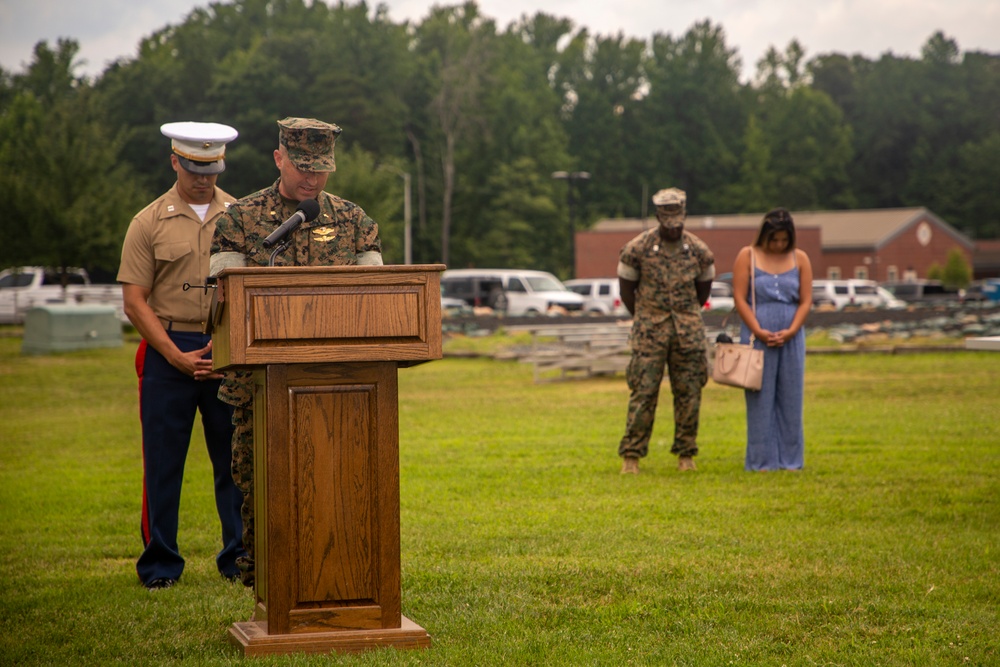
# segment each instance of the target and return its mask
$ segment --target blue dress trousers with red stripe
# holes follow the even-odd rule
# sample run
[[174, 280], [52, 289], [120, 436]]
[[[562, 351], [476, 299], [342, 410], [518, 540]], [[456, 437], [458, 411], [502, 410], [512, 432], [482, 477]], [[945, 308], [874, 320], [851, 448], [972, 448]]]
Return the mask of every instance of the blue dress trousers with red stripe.
[[[180, 554], [177, 541], [179, 509], [184, 468], [192, 434], [196, 412], [200, 412], [208, 451], [213, 470], [216, 507], [222, 526], [222, 548], [215, 557], [219, 573], [228, 578], [238, 575], [236, 559], [243, 554], [241, 510], [242, 494], [235, 485], [231, 470], [232, 408], [218, 399], [219, 380], [198, 381], [175, 368], [144, 339], [138, 349], [136, 360], [139, 389], [144, 471], [142, 521], [141, 526], [144, 549], [137, 563], [137, 573], [144, 584], [159, 578], [179, 579], [184, 569], [184, 559]], [[210, 336], [195, 332], [167, 332], [182, 353], [199, 349], [209, 344]]]

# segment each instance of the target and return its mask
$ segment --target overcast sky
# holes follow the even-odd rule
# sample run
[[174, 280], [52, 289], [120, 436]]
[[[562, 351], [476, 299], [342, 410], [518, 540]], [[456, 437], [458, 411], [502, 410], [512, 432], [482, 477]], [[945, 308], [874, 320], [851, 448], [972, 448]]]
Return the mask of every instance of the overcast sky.
[[[921, 47], [937, 29], [956, 40], [961, 51], [981, 50], [1000, 54], [1000, 0], [548, 0], [544, 3], [525, 0], [479, 0], [481, 13], [496, 20], [500, 30], [524, 14], [531, 15], [540, 9], [555, 16], [567, 18], [597, 34], [623, 34], [644, 39], [657, 32], [680, 36], [694, 23], [707, 18], [723, 27], [729, 48], [736, 48], [743, 62], [745, 75], [752, 75], [757, 61], [770, 45], [782, 50], [793, 39], [799, 39], [808, 57], [833, 51], [876, 58], [883, 53], [919, 57]], [[53, 45], [58, 37], [71, 37], [80, 44], [80, 57], [88, 62], [76, 73], [96, 75], [117, 57], [135, 57], [140, 39], [169, 24], [181, 23], [193, 7], [209, 5], [205, 0], [0, 0], [0, 67], [17, 72], [30, 62], [34, 45], [42, 39]], [[386, 0], [393, 21], [422, 21], [433, 4], [452, 5], [461, 2], [434, 2], [430, 0]]]

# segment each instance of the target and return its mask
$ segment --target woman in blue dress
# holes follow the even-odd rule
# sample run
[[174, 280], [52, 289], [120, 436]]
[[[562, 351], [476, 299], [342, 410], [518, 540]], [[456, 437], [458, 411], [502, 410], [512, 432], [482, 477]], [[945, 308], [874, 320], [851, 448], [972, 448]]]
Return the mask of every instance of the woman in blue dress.
[[804, 395], [805, 337], [803, 325], [811, 307], [812, 267], [807, 253], [796, 248], [794, 222], [787, 209], [777, 208], [766, 214], [753, 245], [742, 249], [735, 260], [733, 270], [733, 288], [736, 307], [742, 321], [741, 341], [746, 344], [753, 336], [755, 347], [764, 350], [763, 383], [760, 391], [746, 390], [747, 428], [746, 470], [802, 469], [804, 461], [803, 403]]

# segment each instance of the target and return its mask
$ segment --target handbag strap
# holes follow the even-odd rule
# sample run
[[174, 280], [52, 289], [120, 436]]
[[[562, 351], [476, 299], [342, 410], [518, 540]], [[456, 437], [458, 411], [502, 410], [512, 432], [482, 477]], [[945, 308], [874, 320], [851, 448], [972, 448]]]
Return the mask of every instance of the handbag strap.
[[[750, 246], [751, 260], [750, 270], [751, 286], [751, 295], [752, 311], [756, 319], [755, 279], [755, 255], [753, 246]], [[721, 325], [723, 331], [725, 331], [729, 317], [736, 309], [734, 304], [733, 309], [726, 315]], [[749, 345], [753, 346], [754, 341], [756, 340], [753, 332], [750, 332]]]
[[[750, 268], [751, 288], [751, 298], [752, 310], [755, 320], [756, 318], [756, 301], [755, 278], [755, 251], [753, 246], [750, 246], [751, 260]], [[755, 339], [754, 333], [751, 330], [749, 338], [749, 345], [753, 347]]]

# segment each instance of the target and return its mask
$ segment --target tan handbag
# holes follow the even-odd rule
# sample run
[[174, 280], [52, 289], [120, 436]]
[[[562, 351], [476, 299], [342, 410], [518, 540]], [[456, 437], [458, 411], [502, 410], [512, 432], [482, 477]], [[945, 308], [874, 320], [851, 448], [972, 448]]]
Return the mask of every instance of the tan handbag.
[[[719, 384], [757, 391], [761, 390], [763, 373], [764, 351], [754, 348], [755, 337], [752, 333], [748, 344], [744, 344], [728, 342], [715, 342], [715, 357], [712, 374], [713, 380]], [[756, 315], [755, 292], [755, 265], [753, 252], [751, 249], [751, 296], [754, 315]]]
[[715, 358], [712, 378], [719, 384], [757, 391], [761, 390], [764, 358], [762, 350], [754, 349], [753, 344], [754, 339], [751, 335], [750, 345], [735, 343], [717, 343], [715, 347]]

